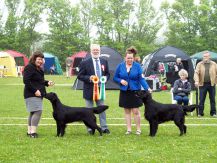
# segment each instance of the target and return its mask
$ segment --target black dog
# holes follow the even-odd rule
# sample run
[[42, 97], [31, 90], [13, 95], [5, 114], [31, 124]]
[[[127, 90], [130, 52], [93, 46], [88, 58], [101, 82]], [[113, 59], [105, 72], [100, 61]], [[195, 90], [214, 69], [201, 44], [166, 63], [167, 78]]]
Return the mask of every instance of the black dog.
[[46, 94], [45, 97], [47, 99], [52, 103], [53, 109], [53, 116], [56, 121], [57, 127], [57, 136], [64, 136], [66, 125], [68, 123], [78, 121], [83, 121], [84, 123], [87, 127], [92, 129], [94, 135], [95, 131], [96, 128], [102, 137], [102, 131], [100, 127], [96, 124], [96, 118], [94, 114], [94, 113], [98, 114], [108, 109], [108, 106], [105, 105], [91, 108], [81, 107], [73, 107], [67, 106], [61, 103], [56, 93], [51, 92]]
[[153, 100], [151, 94], [147, 91], [140, 91], [136, 92], [136, 94], [137, 97], [141, 98], [145, 106], [145, 111], [144, 115], [145, 117], [149, 122], [150, 128], [150, 132], [149, 136], [153, 136], [152, 137], [156, 135], [158, 127], [158, 124], [168, 121], [174, 121], [174, 122], [178, 127], [180, 131], [180, 136], [184, 134], [186, 134], [187, 128], [184, 124], [185, 122], [185, 112], [191, 112], [198, 106], [196, 105], [184, 106], [176, 104], [164, 104], [157, 102]]

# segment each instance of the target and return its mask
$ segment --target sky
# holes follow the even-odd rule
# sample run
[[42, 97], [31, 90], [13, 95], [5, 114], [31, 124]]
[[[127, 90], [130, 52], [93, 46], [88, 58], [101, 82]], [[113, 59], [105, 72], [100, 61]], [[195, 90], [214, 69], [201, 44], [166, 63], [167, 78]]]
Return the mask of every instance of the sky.
[[[49, 29], [48, 30], [48, 25], [46, 21], [46, 14], [43, 18], [42, 16], [43, 23], [37, 25], [36, 30], [37, 31], [43, 33], [48, 33]], [[158, 11], [160, 7], [160, 6], [163, 1], [166, 1], [164, 0], [153, 0], [153, 5]], [[76, 4], [79, 3], [79, 0], [70, 0], [73, 6], [74, 5]], [[170, 3], [172, 3], [175, 1], [173, 0], [166, 0]], [[95, 35], [96, 32], [94, 31], [92, 35]]]
[[[46, 20], [47, 16], [45, 13], [42, 17], [42, 21], [44, 22], [38, 24], [35, 29], [37, 29], [35, 30], [41, 33], [48, 33], [49, 31], [49, 29], [48, 24]], [[6, 19], [7, 15], [7, 9], [3, 6], [3, 2], [5, 0], [1, 1], [3, 0], [0, 0], [0, 11], [3, 11], [4, 18]], [[158, 10], [160, 8], [160, 4], [164, 1], [166, 0], [154, 0], [153, 0], [153, 4], [156, 9]], [[80, 2], [79, 1], [79, 0], [70, 0], [73, 6], [74, 5]], [[167, 0], [169, 3], [173, 3], [175, 1], [173, 0]], [[93, 35], [95, 35], [94, 33]]]

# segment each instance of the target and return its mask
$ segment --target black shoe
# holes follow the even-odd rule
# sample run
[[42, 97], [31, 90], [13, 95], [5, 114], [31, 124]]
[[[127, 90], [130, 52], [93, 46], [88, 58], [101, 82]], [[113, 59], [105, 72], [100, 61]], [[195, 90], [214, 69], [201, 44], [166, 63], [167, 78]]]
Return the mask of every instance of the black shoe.
[[38, 134], [36, 133], [32, 133], [31, 135], [30, 133], [30, 138], [38, 138]]
[[109, 129], [106, 129], [102, 131], [104, 134], [110, 134], [110, 133]]
[[27, 132], [27, 133], [28, 138], [31, 134]]
[[88, 134], [93, 135], [94, 135], [94, 134], [93, 130], [88, 130]]

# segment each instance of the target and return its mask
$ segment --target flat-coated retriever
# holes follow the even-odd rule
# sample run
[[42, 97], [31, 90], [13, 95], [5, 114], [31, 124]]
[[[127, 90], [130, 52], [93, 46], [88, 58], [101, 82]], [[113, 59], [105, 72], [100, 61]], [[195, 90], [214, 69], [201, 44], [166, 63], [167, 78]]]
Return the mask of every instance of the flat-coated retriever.
[[94, 135], [95, 131], [96, 128], [100, 134], [101, 137], [102, 135], [102, 131], [100, 127], [96, 124], [96, 117], [94, 114], [94, 113], [98, 114], [108, 109], [108, 106], [106, 105], [90, 108], [82, 107], [73, 107], [67, 106], [61, 103], [61, 102], [56, 94], [57, 93], [50, 92], [45, 95], [45, 98], [49, 100], [52, 104], [53, 110], [53, 117], [56, 121], [57, 129], [57, 136], [64, 136], [66, 125], [68, 123], [78, 121], [83, 121], [84, 123], [87, 127], [92, 129]]
[[183, 136], [181, 135], [186, 134], [187, 128], [185, 124], [185, 112], [192, 112], [197, 106], [198, 105], [182, 106], [184, 105], [172, 104], [164, 104], [157, 102], [156, 101], [152, 99], [151, 93], [150, 93], [147, 91], [140, 91], [136, 92], [136, 94], [137, 97], [141, 98], [145, 106], [145, 111], [144, 115], [147, 121], [148, 119], [150, 127], [150, 132], [149, 136], [153, 136], [152, 137], [156, 135], [158, 127], [159, 124], [168, 121], [174, 121], [174, 122], [179, 129], [180, 131], [180, 136]]

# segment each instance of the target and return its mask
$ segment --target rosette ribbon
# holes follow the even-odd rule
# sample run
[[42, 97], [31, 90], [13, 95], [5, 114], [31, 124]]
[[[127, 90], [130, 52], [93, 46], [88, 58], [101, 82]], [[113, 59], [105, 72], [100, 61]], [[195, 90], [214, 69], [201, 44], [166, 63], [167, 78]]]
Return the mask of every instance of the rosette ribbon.
[[94, 82], [93, 95], [93, 101], [96, 101], [100, 99], [99, 94], [99, 86], [98, 88], [99, 78], [96, 76], [95, 75], [92, 79], [93, 84]]
[[106, 98], [105, 93], [105, 84], [107, 80], [106, 76], [102, 76], [100, 79], [101, 86], [100, 87], [100, 100], [105, 100], [105, 96]]

